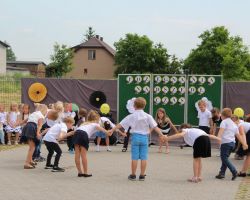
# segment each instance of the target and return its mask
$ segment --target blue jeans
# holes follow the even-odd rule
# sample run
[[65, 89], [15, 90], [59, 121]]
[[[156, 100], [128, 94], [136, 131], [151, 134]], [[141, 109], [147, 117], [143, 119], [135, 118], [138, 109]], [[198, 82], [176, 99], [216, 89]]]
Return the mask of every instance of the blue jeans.
[[230, 161], [229, 159], [230, 155], [233, 150], [235, 146], [235, 143], [233, 142], [229, 143], [225, 143], [221, 145], [220, 151], [220, 155], [222, 163], [220, 170], [220, 174], [222, 175], [226, 175], [225, 174], [227, 167], [228, 167], [232, 174], [236, 174], [237, 172], [236, 168], [234, 166]]
[[131, 152], [132, 160], [147, 160], [148, 158], [148, 137], [149, 136], [140, 134], [134, 133], [133, 132], [131, 139]]

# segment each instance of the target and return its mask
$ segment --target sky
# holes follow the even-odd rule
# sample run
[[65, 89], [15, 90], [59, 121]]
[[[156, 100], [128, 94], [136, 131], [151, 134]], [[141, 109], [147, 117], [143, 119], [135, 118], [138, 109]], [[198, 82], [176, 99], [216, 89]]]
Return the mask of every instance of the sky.
[[81, 43], [84, 38], [84, 35], [89, 26], [93, 27], [96, 33], [104, 38], [104, 41], [113, 47], [114, 42], [118, 41], [128, 33], [135, 33], [148, 36], [155, 43], [162, 43], [167, 49], [170, 55], [174, 54], [178, 57], [184, 59], [188, 56], [190, 50], [196, 47], [200, 41], [198, 37], [201, 33], [216, 26], [224, 26], [228, 29], [232, 36], [238, 35], [242, 37], [245, 45], [250, 45], [250, 1], [246, 0], [157, 0], [56, 0], [0, 0], [0, 40], [8, 42], [11, 46], [19, 61], [44, 61], [47, 65], [50, 61], [50, 55], [53, 54], [53, 46], [56, 42], [60, 44], [65, 44], [71, 47]]

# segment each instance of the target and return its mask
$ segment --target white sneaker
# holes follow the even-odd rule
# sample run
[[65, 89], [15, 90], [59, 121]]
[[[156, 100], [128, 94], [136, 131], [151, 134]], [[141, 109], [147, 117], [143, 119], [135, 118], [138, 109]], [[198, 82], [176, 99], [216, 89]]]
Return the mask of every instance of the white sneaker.
[[98, 144], [96, 147], [96, 152], [100, 152], [100, 146]]
[[108, 152], [112, 152], [112, 151], [108, 145], [107, 150]]
[[18, 145], [18, 142], [16, 140], [14, 144], [17, 145]]
[[10, 140], [7, 144], [7, 145], [11, 145], [11, 144]]

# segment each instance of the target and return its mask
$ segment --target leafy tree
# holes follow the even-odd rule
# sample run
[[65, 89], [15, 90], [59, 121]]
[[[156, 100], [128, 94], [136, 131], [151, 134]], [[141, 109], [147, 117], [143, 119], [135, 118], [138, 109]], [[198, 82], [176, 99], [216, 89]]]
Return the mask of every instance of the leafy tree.
[[[8, 47], [6, 51], [6, 60], [9, 61], [16, 61], [16, 57], [14, 52], [13, 51], [11, 47]], [[7, 44], [8, 44], [6, 41], [4, 42]]]
[[132, 34], [128, 33], [124, 39], [121, 38], [119, 41], [114, 44], [116, 51], [115, 60], [115, 64], [117, 68], [115, 72], [115, 75], [122, 73], [167, 73], [170, 71], [174, 71], [174, 69], [170, 69], [170, 62], [169, 60], [170, 56], [167, 51], [167, 49], [163, 47], [161, 43], [154, 45], [152, 41], [146, 36], [140, 36], [136, 34]]
[[46, 68], [46, 76], [49, 77], [61, 77], [72, 70], [72, 66], [73, 50], [69, 48], [65, 45], [60, 45], [57, 43], [55, 43], [54, 48], [54, 53], [55, 54], [51, 55], [51, 61], [52, 61]]
[[221, 27], [216, 27], [209, 31], [207, 30], [198, 37], [201, 39], [201, 43], [197, 47], [196, 49], [191, 50], [191, 52], [184, 62], [184, 69], [189, 69], [189, 73], [202, 74], [222, 74], [226, 80], [249, 80], [250, 78], [249, 70], [250, 62], [249, 54], [248, 49], [243, 43], [242, 39], [238, 36], [234, 37], [230, 35], [229, 31], [223, 26], [219, 26]]
[[94, 37], [95, 37], [95, 32], [92, 27], [88, 27], [88, 29], [84, 35], [85, 39], [82, 41], [85, 42]]

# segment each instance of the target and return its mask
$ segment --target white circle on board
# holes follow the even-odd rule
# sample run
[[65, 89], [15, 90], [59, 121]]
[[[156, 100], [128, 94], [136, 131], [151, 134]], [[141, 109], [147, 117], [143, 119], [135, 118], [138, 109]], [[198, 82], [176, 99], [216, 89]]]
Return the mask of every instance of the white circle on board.
[[178, 91], [176, 87], [174, 86], [170, 88], [171, 95], [172, 94], [174, 94]]
[[136, 87], [135, 85], [134, 91], [135, 89], [135, 93], [137, 93], [137, 94], [141, 92], [142, 91], [142, 87], [138, 85]]
[[186, 87], [182, 86], [178, 88], [178, 91], [182, 94], [186, 93], [185, 92], [185, 88]]
[[161, 92], [161, 88], [159, 86], [155, 86], [157, 87], [154, 87], [154, 92], [157, 94]]
[[163, 97], [162, 100], [162, 104], [164, 105], [168, 104], [169, 100], [168, 97]]
[[200, 95], [205, 93], [205, 88], [203, 87], [199, 87], [197, 90]]
[[162, 78], [163, 82], [164, 83], [168, 83], [169, 81], [169, 77], [167, 76], [165, 76]]
[[203, 76], [202, 76], [198, 78], [198, 80], [200, 84], [204, 84], [206, 82], [206, 78]]
[[180, 78], [179, 76], [179, 81], [182, 85], [183, 83], [184, 85], [186, 78], [182, 76]]
[[161, 103], [161, 98], [160, 97], [156, 97], [154, 98], [154, 102], [157, 106], [157, 104]]
[[215, 83], [215, 78], [213, 77], [209, 77], [207, 81], [209, 85], [211, 85]]
[[167, 86], [165, 86], [162, 88], [162, 92], [165, 94], [168, 93], [169, 89]]
[[133, 82], [133, 77], [131, 76], [127, 76], [126, 79], [127, 83], [129, 84]]
[[156, 84], [159, 84], [161, 81], [161, 76], [157, 75], [157, 77], [156, 75], [154, 79]]
[[177, 102], [177, 98], [175, 97], [171, 97], [170, 99], [171, 105], [175, 105]]
[[150, 91], [150, 87], [148, 86], [144, 86], [143, 89], [144, 94], [148, 94]]
[[174, 76], [170, 78], [171, 83], [174, 84], [177, 82], [177, 77]]
[[181, 98], [180, 97], [178, 101], [180, 105], [184, 105], [185, 103], [185, 99], [186, 98], [182, 97]]
[[196, 88], [192, 86], [192, 87], [189, 88], [189, 92], [190, 94], [194, 94], [196, 92]]
[[141, 76], [137, 76], [135, 77], [135, 81], [137, 84], [141, 83], [142, 79], [142, 77]]
[[192, 83], [193, 84], [197, 82], [197, 77], [193, 76], [191, 76], [189, 80], [191, 84]]
[[146, 84], [150, 82], [150, 76], [144, 76], [143, 79], [144, 83]]

